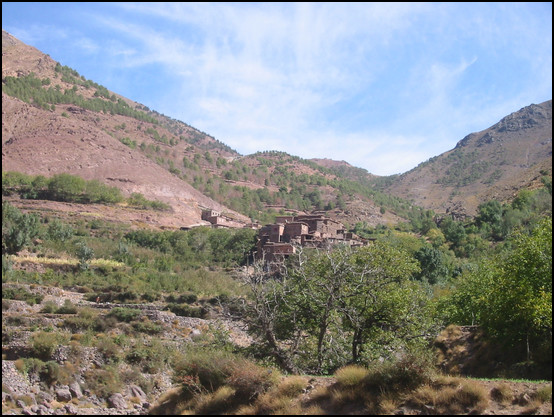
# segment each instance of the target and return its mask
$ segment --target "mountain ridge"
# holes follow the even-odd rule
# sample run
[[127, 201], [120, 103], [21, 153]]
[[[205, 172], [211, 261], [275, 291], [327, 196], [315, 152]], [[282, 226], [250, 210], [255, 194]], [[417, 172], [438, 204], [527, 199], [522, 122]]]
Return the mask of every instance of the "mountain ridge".
[[[331, 217], [351, 226], [359, 222], [372, 226], [405, 222], [414, 207], [462, 216], [475, 216], [478, 205], [491, 197], [508, 202], [521, 188], [538, 186], [542, 172], [551, 175], [551, 101], [526, 107], [505, 117], [488, 129], [467, 135], [451, 150], [430, 159], [404, 174], [387, 177], [377, 176], [347, 163], [326, 158], [306, 160], [281, 152], [260, 152], [244, 156], [207, 134], [108, 90], [55, 61], [32, 46], [28, 46], [3, 30], [2, 35], [3, 55], [2, 70], [3, 80], [2, 170], [20, 170], [28, 174], [49, 176], [63, 171], [120, 188], [127, 195], [138, 192], [149, 198], [171, 204], [175, 218], [162, 226], [181, 227], [202, 224], [201, 209], [208, 208], [226, 213], [246, 223], [260, 218], [267, 219], [266, 213], [291, 209], [303, 211], [323, 210]], [[33, 94], [22, 95], [22, 101], [13, 92], [26, 88], [24, 83], [38, 86]], [[521, 147], [516, 144], [524, 140], [529, 143], [525, 161], [521, 162]], [[517, 153], [519, 163], [510, 157], [510, 153]], [[12, 88], [10, 96], [3, 91]]]
[[492, 126], [479, 132], [469, 134], [457, 143], [453, 149], [430, 159], [398, 177], [382, 189], [395, 195], [403, 195], [422, 207], [445, 213], [455, 212], [462, 216], [475, 216], [479, 204], [491, 199], [507, 202], [512, 200], [521, 188], [535, 188], [540, 185], [540, 180], [543, 175], [552, 175], [552, 99], [539, 104], [532, 104], [508, 115]]

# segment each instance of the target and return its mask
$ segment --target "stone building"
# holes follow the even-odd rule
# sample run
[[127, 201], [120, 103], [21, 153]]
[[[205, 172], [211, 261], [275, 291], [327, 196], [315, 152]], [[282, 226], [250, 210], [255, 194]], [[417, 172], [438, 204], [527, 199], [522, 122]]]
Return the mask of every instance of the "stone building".
[[201, 216], [202, 220], [208, 221], [211, 224], [213, 228], [223, 228], [221, 227], [230, 228], [241, 228], [245, 227], [245, 223], [231, 218], [211, 209], [204, 209]]
[[321, 214], [313, 214], [315, 215], [281, 216], [276, 216], [276, 224], [270, 224], [265, 226], [260, 229], [258, 237], [256, 257], [258, 259], [265, 258], [268, 262], [283, 258], [295, 253], [295, 246], [322, 247], [340, 243], [355, 246], [361, 246], [367, 244], [367, 240], [360, 238], [354, 234], [346, 231], [341, 223], [326, 217]]

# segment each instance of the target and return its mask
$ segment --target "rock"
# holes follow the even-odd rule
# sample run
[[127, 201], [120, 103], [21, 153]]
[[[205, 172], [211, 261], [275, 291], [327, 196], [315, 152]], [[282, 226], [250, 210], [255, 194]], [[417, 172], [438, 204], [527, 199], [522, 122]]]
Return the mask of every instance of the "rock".
[[50, 394], [47, 392], [43, 391], [39, 391], [39, 393], [37, 393], [37, 395], [42, 402], [42, 404], [47, 403], [49, 403], [54, 400], [54, 397]]
[[83, 395], [81, 388], [78, 382], [71, 382], [73, 383], [69, 384], [69, 390], [73, 397], [76, 398], [81, 398]]
[[71, 415], [75, 415], [79, 412], [78, 411], [77, 407], [73, 404], [69, 403], [71, 404], [66, 404], [65, 407], [64, 407], [67, 413], [67, 414]]
[[531, 398], [527, 393], [523, 393], [519, 396], [518, 401], [518, 403], [521, 405], [526, 405], [530, 403], [531, 402]]
[[139, 386], [135, 385], [130, 385], [128, 389], [129, 395], [131, 397], [136, 397], [140, 399], [142, 401], [146, 400], [146, 395], [142, 389]]
[[60, 401], [66, 402], [71, 400], [72, 398], [72, 396], [70, 390], [67, 388], [61, 388], [57, 390], [56, 389], [55, 393], [57, 400]]
[[119, 393], [115, 393], [108, 398], [107, 402], [109, 406], [110, 407], [115, 408], [119, 410], [127, 408], [127, 404], [126, 401], [123, 396]]

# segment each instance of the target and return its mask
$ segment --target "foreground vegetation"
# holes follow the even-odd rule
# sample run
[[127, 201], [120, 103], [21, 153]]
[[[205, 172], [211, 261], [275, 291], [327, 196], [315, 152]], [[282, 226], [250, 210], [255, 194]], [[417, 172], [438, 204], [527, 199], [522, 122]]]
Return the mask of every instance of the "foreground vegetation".
[[[41, 314], [56, 316], [55, 326], [35, 317], [3, 315], [3, 344], [18, 338], [13, 326], [21, 326], [32, 333], [27, 345], [29, 356], [17, 359], [16, 369], [41, 381], [45, 388], [71, 382], [83, 366], [84, 354], [90, 347], [102, 354], [102, 361], [93, 369], [82, 370], [87, 389], [104, 399], [132, 382], [151, 394], [161, 385], [157, 375], [168, 374], [178, 387], [160, 400], [151, 413], [215, 413], [224, 411], [240, 414], [294, 413], [311, 414], [343, 411], [347, 404], [361, 404], [359, 411], [386, 414], [403, 405], [432, 404], [439, 413], [481, 412], [491, 398], [470, 383], [439, 375], [433, 343], [440, 330], [451, 324], [481, 326], [491, 349], [502, 353], [489, 377], [551, 379], [552, 360], [552, 244], [551, 189], [545, 181], [545, 187], [534, 191], [523, 190], [510, 205], [492, 201], [482, 205], [476, 218], [466, 222], [420, 217], [412, 225], [419, 235], [400, 224], [397, 228], [357, 226], [357, 232], [377, 239], [373, 245], [358, 249], [338, 247], [332, 251], [302, 249], [286, 263], [272, 267], [252, 261], [250, 254], [256, 243], [256, 231], [201, 228], [169, 231], [137, 230], [125, 225], [94, 219], [22, 212], [5, 201], [2, 208], [2, 258], [3, 310], [8, 312], [14, 300], [40, 306]], [[122, 304], [108, 311], [73, 304], [55, 305], [43, 300], [42, 287], [62, 288], [82, 293], [85, 301]], [[40, 192], [42, 197], [54, 192], [56, 181], [3, 174], [3, 193]], [[248, 323], [253, 345], [239, 347], [216, 319], [224, 314]], [[131, 306], [149, 304], [177, 315], [173, 323], [158, 322]], [[292, 401], [310, 385], [308, 374], [320, 377], [334, 375], [337, 383], [313, 390], [310, 397]], [[179, 316], [203, 320], [201, 336], [191, 338], [194, 329], [178, 320]], [[51, 357], [59, 345], [70, 347], [69, 358], [61, 365]], [[85, 188], [72, 195], [81, 202], [92, 201]], [[56, 195], [64, 195], [74, 179], [66, 177]], [[170, 334], [188, 343], [175, 343]], [[507, 395], [499, 385], [497, 396]]]

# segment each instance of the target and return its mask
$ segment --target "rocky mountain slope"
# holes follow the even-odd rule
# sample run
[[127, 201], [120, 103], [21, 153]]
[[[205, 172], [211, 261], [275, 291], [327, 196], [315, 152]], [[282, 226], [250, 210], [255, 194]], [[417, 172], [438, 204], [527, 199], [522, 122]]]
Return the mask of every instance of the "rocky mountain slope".
[[245, 222], [268, 219], [268, 214], [287, 208], [301, 211], [324, 210], [328, 216], [351, 226], [359, 222], [372, 226], [405, 222], [414, 205], [441, 213], [453, 212], [462, 215], [474, 215], [479, 204], [492, 198], [507, 202], [522, 188], [535, 187], [543, 175], [551, 175], [552, 101], [527, 107], [507, 117], [491, 128], [467, 136], [453, 150], [433, 158], [401, 176], [378, 177], [345, 162], [322, 159], [309, 161], [280, 152], [259, 153], [243, 156], [212, 137], [180, 121], [172, 119], [106, 89], [3, 31], [2, 36], [3, 105], [2, 110], [2, 155], [3, 171], [18, 171], [28, 174], [49, 176], [64, 172], [116, 186], [126, 195], [141, 193], [148, 199], [170, 204], [173, 212], [164, 219], [151, 219], [152, 226], [178, 227], [202, 224], [201, 208], [211, 208]]
[[[242, 156], [224, 144], [184, 123], [159, 114], [82, 77], [74, 70], [63, 66], [36, 49], [24, 44], [3, 30], [3, 170], [50, 176], [57, 173], [65, 172], [119, 187], [126, 195], [137, 192], [152, 200], [160, 200], [171, 205], [175, 216], [164, 221], [152, 220], [153, 225], [169, 227], [191, 226], [204, 223], [200, 219], [200, 207], [212, 208], [244, 221], [257, 220], [267, 212], [276, 212], [285, 207], [300, 210], [327, 209], [329, 216], [349, 224], [362, 221], [369, 225], [394, 224], [406, 220], [390, 210], [383, 214], [379, 204], [366, 193], [350, 192], [346, 196], [333, 181], [340, 180], [344, 170], [357, 169], [344, 162], [337, 164], [332, 160], [308, 161], [282, 153], [266, 153]], [[332, 210], [340, 202], [339, 210]]]
[[[200, 219], [202, 206], [225, 212], [231, 212], [226, 207], [201, 193], [189, 184], [156, 163], [155, 159], [124, 144], [125, 138], [136, 142], [142, 140], [145, 145], [157, 149], [160, 154], [178, 153], [195, 152], [210, 147], [214, 153], [226, 157], [235, 153], [224, 146], [219, 147], [214, 139], [185, 125], [146, 111], [154, 119], [164, 119], [165, 125], [148, 123], [129, 116], [89, 110], [76, 105], [62, 103], [48, 108], [40, 108], [3, 93], [2, 98], [2, 161], [3, 171], [17, 171], [32, 175], [43, 175], [47, 177], [64, 172], [80, 176], [87, 180], [96, 179], [106, 184], [120, 188], [125, 194], [140, 193], [150, 200], [157, 200], [170, 204], [173, 210], [172, 219], [162, 222], [160, 226], [180, 227], [203, 223]], [[22, 43], [3, 31], [2, 77], [25, 77], [32, 73], [40, 79], [52, 80], [59, 90], [75, 89], [77, 95], [92, 100], [95, 90], [75, 83], [75, 79], [67, 78], [56, 71], [56, 62], [39, 51]], [[141, 110], [143, 106], [124, 99], [128, 107]], [[246, 221], [250, 219], [237, 213], [228, 213], [234, 217]], [[113, 132], [121, 133], [118, 138]]]
[[506, 202], [514, 198], [520, 189], [537, 187], [543, 175], [552, 175], [552, 99], [543, 103], [530, 105], [505, 117], [496, 124], [485, 130], [467, 135], [452, 150], [430, 159], [412, 170], [394, 178], [383, 190], [410, 199], [417, 205], [440, 212], [453, 212], [462, 215], [474, 215], [479, 204], [492, 199]]

